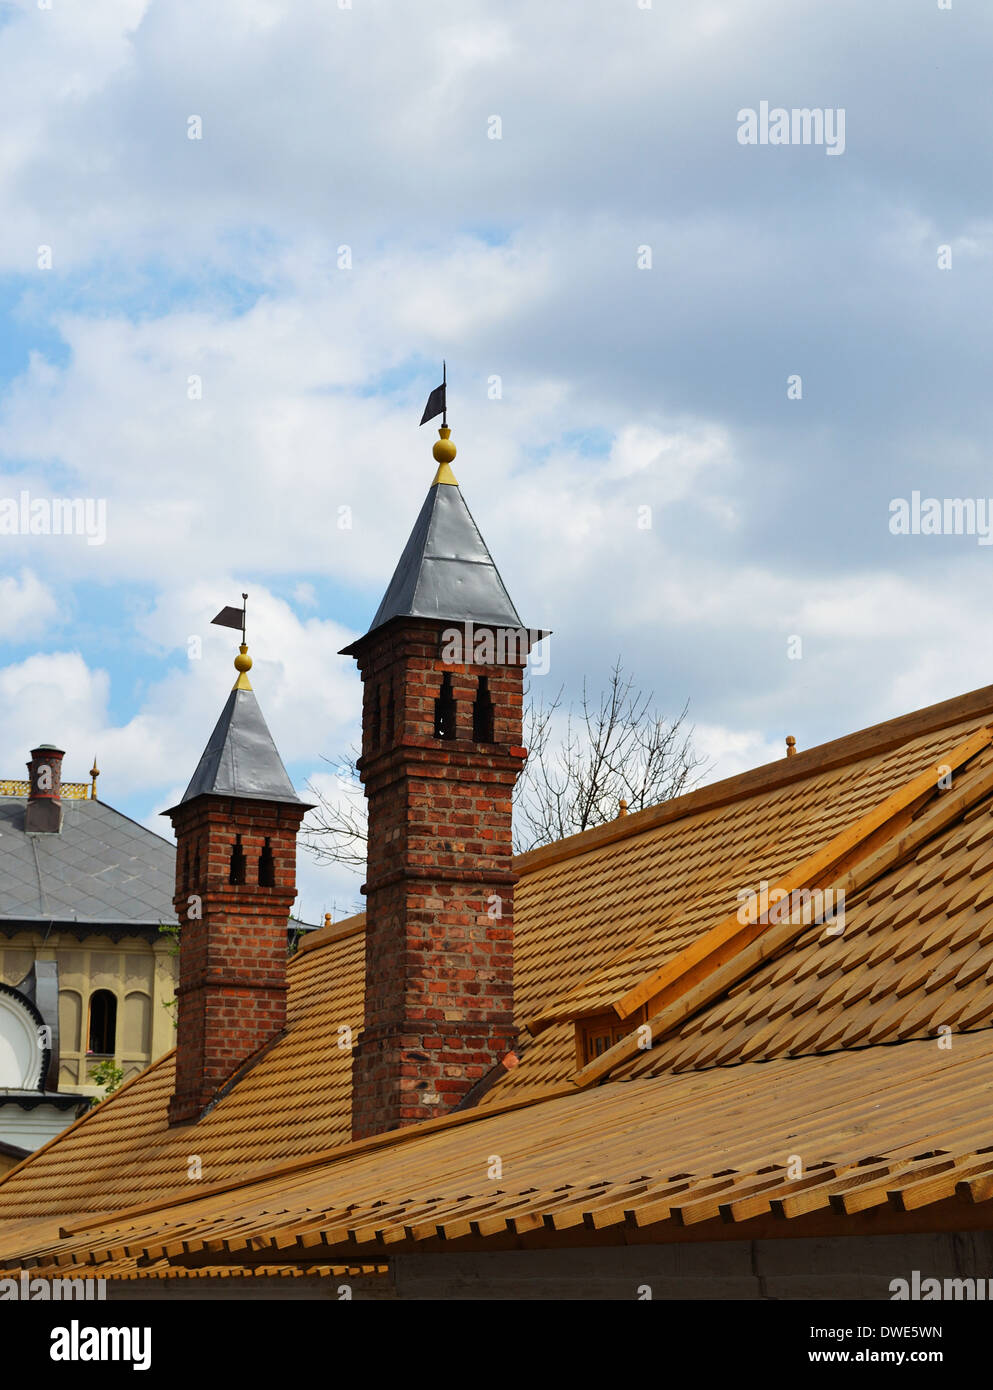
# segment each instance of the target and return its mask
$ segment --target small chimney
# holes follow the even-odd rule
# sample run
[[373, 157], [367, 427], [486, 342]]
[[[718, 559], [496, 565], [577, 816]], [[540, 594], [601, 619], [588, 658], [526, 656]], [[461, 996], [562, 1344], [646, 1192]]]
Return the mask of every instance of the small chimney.
[[240, 674], [181, 803], [169, 811], [177, 837], [175, 910], [180, 923], [180, 941], [175, 1089], [168, 1112], [171, 1125], [197, 1119], [245, 1064], [279, 1035], [285, 1026], [289, 913], [295, 897], [296, 834], [308, 805], [297, 798], [267, 728], [246, 673], [252, 664], [244, 645], [234, 663]]
[[28, 763], [29, 796], [25, 814], [25, 831], [37, 833], [57, 833], [61, 830], [62, 818], [62, 809], [60, 796], [62, 763], [64, 751], [51, 744], [42, 744], [31, 751], [31, 759]]

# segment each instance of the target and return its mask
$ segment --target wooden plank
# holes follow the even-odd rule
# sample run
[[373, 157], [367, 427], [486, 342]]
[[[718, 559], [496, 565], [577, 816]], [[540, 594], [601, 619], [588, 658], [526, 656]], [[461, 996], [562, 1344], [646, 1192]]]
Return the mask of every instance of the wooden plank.
[[[807, 1174], [804, 1178], [790, 1179], [785, 1176], [785, 1170], [775, 1180], [757, 1184], [744, 1184], [725, 1200], [718, 1203], [718, 1213], [724, 1222], [737, 1222], [770, 1212], [773, 1194], [782, 1192], [787, 1186], [795, 1190], [822, 1185], [826, 1179], [838, 1178], [838, 1170], [836, 1166], [824, 1163], [820, 1163], [807, 1170]], [[749, 1191], [749, 1187], [755, 1187], [756, 1191]]]
[[[664, 969], [673, 973], [673, 997], [654, 1012], [648, 1023], [654, 1044], [690, 1015], [730, 987], [736, 981], [808, 928], [788, 921], [768, 927], [751, 941], [737, 947], [721, 965], [718, 951], [695, 966], [701, 978], [693, 980], [687, 971], [681, 979], [678, 968], [686, 953]], [[944, 793], [935, 806], [863, 862], [849, 869], [835, 886], [849, 895], [866, 885], [916, 849], [993, 788], [993, 764], [971, 779], [966, 787]], [[588, 1086], [608, 1075], [616, 1066], [638, 1054], [640, 1041], [636, 1030], [585, 1066], [573, 1079], [578, 1087]], [[986, 729], [955, 751], [956, 755], [981, 737], [987, 742], [992, 734]], [[715, 931], [722, 931], [734, 919], [726, 919]], [[938, 765], [921, 777], [933, 777]], [[732, 937], [732, 948], [741, 940]], [[703, 949], [704, 937], [695, 949]], [[652, 978], [657, 982], [661, 971]]]
[[[775, 890], [791, 893], [819, 882], [822, 875], [832, 873], [855, 850], [921, 797], [937, 793], [937, 785], [946, 766], [954, 771], [989, 744], [993, 731], [986, 726], [958, 745], [946, 758], [932, 766], [895, 791], [770, 887], [770, 898]], [[744, 923], [736, 911], [697, 940], [677, 957], [624, 995], [615, 1005], [620, 1016], [625, 1017], [729, 942], [749, 931], [761, 931], [766, 924], [752, 920], [746, 911]], [[993, 767], [987, 774], [993, 780]], [[819, 886], [830, 886], [830, 881]]]
[[934, 1171], [926, 1175], [903, 1182], [889, 1188], [887, 1195], [890, 1202], [897, 1210], [908, 1212], [936, 1203], [955, 1194], [957, 1182], [961, 1179], [965, 1180], [973, 1173], [982, 1171], [988, 1166], [989, 1159], [979, 1159], [973, 1154], [960, 1156], [935, 1166]]

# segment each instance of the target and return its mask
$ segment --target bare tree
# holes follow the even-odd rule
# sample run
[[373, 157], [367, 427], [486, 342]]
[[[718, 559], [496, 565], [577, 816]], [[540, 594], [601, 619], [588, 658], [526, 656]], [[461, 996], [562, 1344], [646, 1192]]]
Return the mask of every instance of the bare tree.
[[688, 705], [672, 721], [654, 709], [654, 693], [639, 691], [618, 658], [605, 691], [594, 701], [585, 679], [579, 709], [570, 708], [560, 715], [562, 691], [550, 703], [528, 700], [525, 713], [525, 740], [530, 755], [515, 790], [515, 849], [518, 853], [555, 841], [617, 817], [622, 799], [629, 811], [637, 811], [678, 796], [700, 778], [703, 760], [694, 755], [691, 742], [692, 731], [684, 728]]
[[324, 760], [334, 767], [337, 795], [331, 796], [313, 783], [308, 783], [308, 789], [318, 801], [304, 827], [304, 844], [320, 862], [334, 862], [350, 868], [364, 869], [367, 856], [367, 814], [365, 798], [356, 764], [360, 751], [353, 746], [348, 757]]
[[[548, 703], [525, 690], [524, 741], [530, 753], [514, 793], [514, 849], [518, 854], [616, 818], [622, 799], [633, 812], [675, 797], [699, 781], [703, 761], [692, 752], [691, 731], [684, 728], [688, 705], [671, 721], [654, 708], [654, 694], [640, 691], [618, 660], [611, 672], [607, 690], [594, 701], [585, 680], [579, 708], [562, 709], [562, 690]], [[333, 798], [311, 783], [310, 789], [318, 801], [304, 843], [320, 859], [359, 869], [366, 863], [366, 807], [355, 765], [355, 749], [348, 758], [335, 760], [337, 795]]]

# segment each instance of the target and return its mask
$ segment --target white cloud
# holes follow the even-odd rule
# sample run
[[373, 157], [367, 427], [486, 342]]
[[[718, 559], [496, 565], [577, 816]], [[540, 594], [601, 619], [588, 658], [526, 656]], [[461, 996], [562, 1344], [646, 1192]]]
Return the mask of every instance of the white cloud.
[[19, 579], [11, 575], [0, 577], [0, 637], [21, 641], [36, 640], [42, 636], [57, 612], [57, 600], [51, 589], [40, 581], [32, 571], [22, 568]]
[[[65, 652], [37, 655], [0, 669], [0, 697], [7, 712], [0, 735], [0, 753], [5, 764], [16, 767], [38, 741], [57, 742], [76, 763], [98, 751], [108, 801], [138, 793], [150, 796], [187, 785], [235, 678], [232, 662], [239, 635], [222, 628], [204, 628], [202, 617], [238, 594], [233, 583], [222, 591], [202, 585], [165, 592], [137, 625], [149, 651], [146, 680], [132, 716], [118, 724], [109, 714], [110, 679], [106, 671], [90, 669], [81, 653]], [[357, 681], [349, 661], [336, 655], [350, 634], [335, 623], [311, 618], [302, 623], [285, 602], [258, 588], [251, 596], [252, 685], [284, 762], [320, 765], [320, 756], [349, 743], [358, 713]], [[154, 651], [174, 662], [177, 652], [185, 655], [189, 637], [201, 640], [202, 656], [156, 674]]]
[[743, 730], [708, 724], [698, 724], [694, 727], [693, 742], [696, 753], [704, 759], [708, 767], [700, 785], [713, 783], [777, 760], [785, 755], [785, 741], [776, 743], [757, 730]]
[[[352, 10], [274, 0], [89, 1], [42, 10], [26, 0], [0, 32], [5, 81], [0, 142], [0, 267], [21, 273], [23, 333], [60, 331], [65, 356], [37, 351], [0, 399], [0, 490], [107, 497], [108, 542], [5, 537], [0, 616], [4, 637], [39, 634], [70, 606], [75, 584], [133, 589], [138, 614], [122, 641], [150, 659], [127, 714], [111, 718], [107, 675], [70, 650], [0, 671], [15, 707], [0, 744], [14, 768], [39, 736], [99, 750], [108, 791], [174, 798], [183, 788], [228, 689], [233, 635], [205, 628], [205, 616], [249, 586], [255, 687], [284, 757], [314, 771], [350, 740], [360, 703], [342, 616], [374, 610], [433, 475], [429, 431], [414, 426], [440, 357], [448, 357], [458, 477], [525, 621], [554, 628], [552, 682], [602, 678], [617, 653], [670, 711], [687, 698], [717, 776], [782, 754], [780, 729], [805, 745], [985, 681], [985, 553], [895, 549], [885, 529], [888, 475], [931, 469], [985, 478], [988, 434], [982, 348], [987, 291], [977, 275], [990, 242], [980, 178], [963, 185], [946, 148], [985, 169], [982, 112], [960, 84], [942, 122], [915, 99], [921, 75], [934, 76], [930, 41], [915, 40], [882, 84], [875, 59], [903, 18], [900, 0], [784, 15], [770, 3], [639, 7], [441, 0], [431, 9], [358, 0]], [[735, 111], [760, 99], [852, 104], [845, 160], [736, 146]], [[956, 248], [956, 271], [939, 276], [933, 252], [946, 239]], [[785, 374], [803, 370], [804, 401], [786, 404]], [[203, 637], [203, 657], [173, 665], [191, 634]], [[53, 246], [54, 271], [34, 268], [39, 243]], [[786, 637], [803, 636], [804, 660], [787, 662]], [[636, 247], [652, 244], [654, 269], [637, 271]], [[187, 140], [189, 115], [203, 117], [204, 140]], [[503, 140], [486, 139], [491, 114], [503, 118]], [[353, 269], [338, 269], [339, 245], [351, 246]]]

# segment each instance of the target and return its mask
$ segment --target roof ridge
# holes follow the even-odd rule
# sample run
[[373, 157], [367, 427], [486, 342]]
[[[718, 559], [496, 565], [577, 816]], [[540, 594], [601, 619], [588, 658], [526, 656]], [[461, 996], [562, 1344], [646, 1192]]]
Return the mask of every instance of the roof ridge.
[[299, 943], [290, 963], [310, 951], [357, 934], [365, 929], [365, 913], [361, 912], [335, 922], [328, 923], [307, 934]]
[[[605, 1006], [588, 1004], [584, 1007], [570, 1009], [570, 1000], [588, 995], [597, 982], [611, 976], [626, 960], [639, 955], [655, 941], [667, 924], [664, 920], [645, 926], [627, 947], [603, 961], [596, 971], [583, 977], [565, 993], [549, 1001], [541, 1012], [526, 1021], [526, 1027], [536, 1036], [555, 1023], [597, 1015], [603, 1012]], [[875, 800], [867, 810], [849, 822], [821, 847], [826, 848], [872, 815], [873, 811], [890, 801], [915, 780], [920, 781], [923, 774], [919, 773], [904, 783], [900, 783], [880, 802]], [[796, 865], [780, 874], [770, 891], [774, 890], [787, 874], [793, 873], [817, 855], [818, 851], [811, 851]], [[621, 1010], [620, 1003], [635, 991], [631, 989], [613, 998], [611, 1006], [616, 1007], [620, 1017], [627, 1017], [631, 1010]], [[959, 755], [962, 749], [975, 745], [977, 733], [951, 750], [951, 757]], [[702, 938], [698, 937], [680, 951], [675, 952], [670, 959], [673, 963], [688, 951], [692, 951]], [[869, 762], [862, 783], [885, 761], [885, 751], [878, 762]], [[656, 970], [644, 978], [651, 978], [660, 972]]]
[[[933, 788], [939, 799], [930, 805], [921, 805], [920, 790], [938, 769], [959, 768], [990, 747], [993, 729], [985, 727], [986, 742], [963, 759], [962, 754], [977, 742], [978, 734], [963, 743], [940, 763], [914, 777], [770, 887], [769, 898], [779, 885], [809, 883], [812, 877], [823, 878], [822, 870], [800, 873], [864, 825], [867, 831], [835, 863], [824, 866], [831, 871], [825, 886], [842, 886], [845, 894], [860, 891], [904, 860], [993, 789], [993, 764], [988, 763], [973, 784], [953, 791], [940, 791], [941, 770]], [[730, 923], [738, 918], [725, 918], [641, 983], [613, 1002], [619, 1017], [630, 1018], [641, 1003], [653, 1011], [646, 1021], [653, 1043], [728, 991], [767, 959], [789, 945], [808, 928], [809, 923], [794, 923], [792, 915], [782, 922], [748, 922], [729, 936]], [[573, 1075], [575, 1083], [582, 1087], [605, 1077], [637, 1051], [639, 1026], [632, 1021], [632, 1031]], [[868, 847], [868, 853], [848, 863], [850, 855], [859, 846]], [[917, 810], [907, 823], [905, 815], [917, 802]], [[894, 809], [886, 819], [879, 819], [889, 805]], [[889, 826], [891, 831], [880, 842], [877, 837]]]
[[817, 774], [888, 752], [915, 737], [993, 713], [993, 684], [822, 743], [788, 758], [782, 758], [692, 790], [648, 808], [634, 812], [515, 856], [514, 871], [522, 876], [676, 820], [798, 782]]

